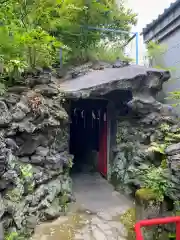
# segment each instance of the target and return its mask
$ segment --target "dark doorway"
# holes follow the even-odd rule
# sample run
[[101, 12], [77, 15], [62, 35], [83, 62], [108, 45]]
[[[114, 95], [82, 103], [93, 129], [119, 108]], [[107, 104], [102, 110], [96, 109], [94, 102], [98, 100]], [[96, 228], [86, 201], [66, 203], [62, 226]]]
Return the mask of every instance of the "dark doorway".
[[74, 155], [74, 162], [72, 170], [72, 173], [83, 172], [91, 172], [100, 171], [99, 168], [101, 168], [100, 164], [107, 164], [107, 156], [99, 154], [104, 151], [102, 143], [103, 141], [102, 136], [105, 140], [104, 131], [104, 127], [107, 122], [107, 100], [98, 100], [82, 99], [77, 101], [71, 100], [71, 114], [70, 137], [70, 141], [69, 143], [70, 153]]
[[106, 98], [111, 100], [111, 102], [113, 102], [117, 111], [117, 115], [122, 117], [130, 114], [131, 110], [128, 106], [127, 103], [132, 100], [133, 96], [132, 97], [132, 92], [129, 90], [114, 90], [106, 95]]

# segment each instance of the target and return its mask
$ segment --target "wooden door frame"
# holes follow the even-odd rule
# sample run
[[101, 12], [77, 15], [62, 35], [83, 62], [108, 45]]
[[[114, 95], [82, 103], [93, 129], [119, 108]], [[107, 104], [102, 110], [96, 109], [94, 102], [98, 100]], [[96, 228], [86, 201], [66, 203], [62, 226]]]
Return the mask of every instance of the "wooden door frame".
[[[90, 99], [94, 100], [99, 99], [108, 101], [106, 114], [107, 116], [107, 174], [106, 178], [109, 182], [111, 179], [111, 167], [112, 163], [111, 155], [112, 151], [111, 146], [111, 125], [112, 117], [112, 113], [114, 110], [114, 104], [106, 98], [96, 97], [91, 97], [87, 99]], [[70, 100], [70, 101], [68, 105], [68, 114], [71, 107], [71, 100], [78, 99], [74, 97], [72, 97], [68, 99]], [[70, 133], [70, 124], [69, 126], [69, 135]], [[69, 136], [70, 138], [70, 135]]]

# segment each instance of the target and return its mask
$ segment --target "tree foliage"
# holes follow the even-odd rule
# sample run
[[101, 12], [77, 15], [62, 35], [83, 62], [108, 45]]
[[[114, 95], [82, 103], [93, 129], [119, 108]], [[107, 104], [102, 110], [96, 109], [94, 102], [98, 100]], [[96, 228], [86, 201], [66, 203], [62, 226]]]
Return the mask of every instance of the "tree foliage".
[[109, 33], [103, 34], [98, 31], [89, 30], [87, 26], [100, 27], [109, 27], [129, 31], [131, 26], [136, 23], [136, 15], [129, 9], [125, 8], [123, 1], [119, 3], [119, 7], [118, 8], [115, 0], [60, 0], [0, 0], [0, 51], [1, 79], [11, 78], [15, 74], [15, 78], [19, 78], [18, 73], [22, 73], [26, 68], [31, 69], [38, 67], [49, 67], [57, 61], [60, 47], [65, 49], [66, 59], [76, 58], [79, 55], [83, 60], [87, 60], [87, 54], [90, 47], [94, 46], [103, 38], [107, 38], [111, 39], [115, 36]]
[[149, 62], [152, 67], [164, 69], [165, 68], [163, 58], [163, 53], [165, 53], [167, 49], [167, 46], [164, 44], [158, 44], [158, 42], [150, 41], [147, 46], [147, 55]]

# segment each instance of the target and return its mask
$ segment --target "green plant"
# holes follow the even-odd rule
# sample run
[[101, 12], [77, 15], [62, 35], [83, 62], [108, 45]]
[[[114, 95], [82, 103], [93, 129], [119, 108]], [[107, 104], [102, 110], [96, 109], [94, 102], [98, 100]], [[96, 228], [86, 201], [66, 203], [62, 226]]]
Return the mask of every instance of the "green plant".
[[32, 165], [30, 164], [26, 164], [28, 165], [21, 165], [20, 168], [23, 179], [28, 179], [32, 178], [33, 174], [32, 169]]
[[156, 68], [163, 68], [164, 66], [164, 62], [163, 64], [162, 57], [163, 53], [165, 53], [167, 49], [167, 48], [168, 47], [163, 44], [158, 44], [158, 42], [150, 41], [147, 46], [147, 51], [148, 49], [147, 54], [148, 58], [150, 61], [152, 66]]
[[120, 220], [120, 221], [125, 227], [127, 231], [127, 240], [135, 240], [136, 236], [135, 238], [134, 226], [136, 222], [136, 216], [135, 209], [133, 208], [131, 208], [127, 210], [123, 215], [117, 217], [119, 218], [114, 220]]
[[169, 240], [175, 240], [176, 238], [176, 234], [174, 233], [169, 233], [168, 236]]
[[108, 44], [100, 43], [95, 46], [89, 47], [87, 51], [87, 56], [91, 61], [98, 60], [112, 63], [116, 61], [117, 59], [118, 58], [122, 60], [131, 60], [127, 58], [126, 58], [123, 53], [123, 49], [120, 45], [116, 46], [118, 45], [113, 46], [112, 43], [106, 43]]
[[151, 151], [160, 153], [164, 155], [165, 153], [166, 144], [162, 144], [154, 142], [153, 141], [148, 149], [148, 151]]
[[72, 168], [73, 166], [73, 160], [74, 159], [70, 158], [68, 160], [68, 168]]
[[29, 234], [22, 234], [18, 232], [14, 231], [11, 232], [6, 234], [5, 235], [5, 240], [25, 240], [29, 239], [30, 235], [29, 237]]
[[160, 167], [163, 169], [167, 169], [168, 165], [167, 163], [167, 159], [166, 156], [163, 156]]
[[[132, 10], [126, 7], [123, 1], [118, 1], [119, 8], [117, 5], [116, 1], [109, 0], [103, 1], [88, 1], [87, 3], [82, 0], [77, 1], [73, 0], [60, 0], [56, 1], [46, 0], [33, 0], [29, 1], [23, 0], [9, 0], [7, 5], [7, 1], [3, 1], [1, 5], [1, 11], [0, 15], [1, 19], [0, 34], [4, 38], [0, 37], [0, 52], [4, 57], [5, 61], [13, 59], [21, 59], [26, 61], [29, 67], [34, 67], [38, 65], [42, 66], [46, 65], [50, 66], [52, 63], [59, 47], [67, 47], [71, 59], [77, 52], [82, 58], [87, 51], [88, 47], [94, 45], [102, 39], [113, 39], [117, 42], [120, 38], [122, 42], [122, 36], [116, 36], [110, 32], [104, 32], [102, 35], [100, 32], [87, 29], [81, 26], [92, 26], [96, 27], [107, 25], [111, 28], [120, 29], [129, 31], [132, 25], [136, 24], [137, 18], [136, 20], [137, 15], [132, 12]], [[128, 38], [128, 35], [124, 38]]]
[[45, 31], [40, 27], [38, 27], [34, 29], [30, 29], [22, 35], [19, 39], [21, 45], [26, 54], [26, 63], [27, 61], [29, 67], [33, 69], [37, 66], [44, 67], [50, 67], [53, 63], [55, 55], [54, 47], [55, 48], [59, 48], [63, 45], [54, 37], [49, 35], [49, 33]]
[[167, 179], [165, 179], [163, 175], [164, 171], [165, 170], [161, 167], [159, 167], [151, 166], [148, 170], [143, 173], [144, 186], [145, 188], [150, 189], [156, 194], [158, 202], [159, 201], [163, 201], [168, 188], [169, 188], [171, 184], [169, 183]]
[[0, 82], [0, 96], [4, 95], [6, 91], [6, 87], [4, 83], [2, 82]]
[[180, 140], [180, 128], [175, 129], [172, 133], [171, 130], [171, 129], [170, 125], [166, 124], [161, 124], [160, 126], [160, 130], [163, 132], [164, 136], [164, 143], [165, 147], [168, 147], [171, 143], [175, 142], [179, 142]]
[[[66, 14], [65, 6], [69, 6], [68, 12], [68, 16], [73, 16], [73, 20], [71, 19], [65, 27], [60, 23], [55, 32], [60, 38], [64, 42], [72, 49], [72, 58], [77, 59], [78, 56], [83, 59], [86, 60], [88, 49], [92, 46], [96, 46], [96, 43], [99, 43], [102, 38], [104, 42], [104, 40], [109, 39], [115, 41], [119, 40], [119, 39], [123, 40], [122, 36], [114, 34], [111, 32], [103, 32], [90, 30], [86, 28], [81, 28], [82, 24], [85, 26], [91, 26], [96, 27], [107, 25], [109, 28], [126, 30], [126, 31], [130, 30], [130, 24], [136, 24], [136, 15], [129, 8], [128, 10], [123, 1], [119, 1], [118, 5], [122, 7], [118, 7], [116, 1], [109, 0], [103, 1], [89, 1], [86, 3], [82, 0], [77, 1], [73, 0], [67, 0], [63, 1], [62, 8], [64, 8], [64, 14]], [[74, 9], [77, 9], [75, 14]], [[126, 37], [128, 39], [128, 33]], [[73, 6], [75, 4], [76, 8]]]
[[34, 191], [35, 183], [33, 182], [31, 183], [27, 183], [27, 189], [28, 193], [32, 193]]
[[21, 200], [22, 196], [22, 194], [19, 188], [18, 189], [17, 187], [13, 189], [8, 191], [6, 194], [6, 198], [7, 198], [12, 201], [15, 202], [19, 202]]
[[111, 61], [115, 60], [117, 56], [122, 57], [118, 47], [118, 52], [114, 47], [107, 51], [106, 48], [99, 47], [99, 43], [109, 41], [116, 42], [117, 46], [122, 46], [122, 44], [129, 36], [128, 32], [125, 36], [112, 34], [112, 32], [102, 32], [89, 29], [85, 26], [102, 27], [106, 25], [110, 28], [121, 30], [130, 31], [132, 25], [135, 25], [137, 21], [137, 15], [132, 12], [132, 10], [127, 8], [123, 0], [118, 1], [119, 8], [115, 0], [92, 1], [84, 2], [84, 0], [59, 0], [55, 1], [49, 0], [9, 0], [1, 2], [0, 21], [0, 94], [2, 95], [5, 91], [6, 87], [21, 83], [23, 79], [22, 75], [25, 70], [32, 71], [37, 67], [49, 68], [58, 63], [59, 65], [59, 49], [63, 48], [63, 56], [62, 58], [64, 63], [79, 63], [93, 59], [99, 59]]
[[160, 129], [161, 131], [167, 133], [165, 132], [169, 132], [170, 128], [170, 125], [166, 124], [168, 123], [164, 123], [160, 125]]
[[179, 99], [180, 101], [180, 89], [175, 89], [177, 90], [167, 93], [169, 94], [167, 98], [165, 99], [174, 100], [176, 101], [176, 103], [172, 103], [172, 106], [175, 107], [179, 105], [180, 104]]
[[62, 209], [65, 213], [67, 211], [69, 198], [67, 193], [64, 191], [62, 195], [60, 197], [60, 204], [62, 208]]
[[17, 60], [12, 60], [8, 61], [6, 65], [5, 64], [4, 74], [6, 77], [6, 74], [9, 80], [9, 84], [12, 84], [14, 80], [14, 82], [19, 82], [21, 80], [22, 74], [27, 67], [27, 64], [24, 62], [20, 60], [15, 59]]
[[164, 143], [152, 142], [148, 150], [149, 151], [155, 152], [160, 154], [161, 159], [161, 163], [160, 167], [163, 169], [167, 169], [167, 157], [165, 151], [165, 150], [168, 146], [172, 142], [177, 138], [177, 134], [171, 133], [170, 132], [170, 126], [168, 124], [164, 123], [162, 124], [161, 124], [159, 128], [164, 135], [164, 140], [163, 138]]
[[18, 240], [18, 233], [16, 232], [13, 232], [9, 233], [6, 237], [5, 235], [5, 240]]

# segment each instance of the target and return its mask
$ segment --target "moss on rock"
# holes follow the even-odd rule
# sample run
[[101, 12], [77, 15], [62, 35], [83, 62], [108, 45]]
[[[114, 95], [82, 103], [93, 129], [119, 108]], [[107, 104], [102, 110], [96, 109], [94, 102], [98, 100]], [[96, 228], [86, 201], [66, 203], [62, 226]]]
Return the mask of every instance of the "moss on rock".
[[138, 190], [137, 190], [135, 194], [136, 197], [142, 200], [148, 201], [153, 200], [157, 200], [158, 197], [156, 193], [154, 193], [154, 191], [150, 189], [142, 188]]
[[22, 198], [22, 196], [24, 192], [23, 185], [22, 188], [18, 187], [13, 188], [15, 189], [9, 190], [8, 190], [5, 196], [5, 198], [13, 202], [19, 202]]
[[176, 211], [175, 214], [176, 216], [180, 216], [180, 211]]
[[164, 157], [161, 162], [161, 166], [163, 169], [167, 169], [168, 165], [167, 163], [167, 159]]
[[125, 226], [128, 233], [127, 240], [135, 240], [135, 236], [134, 227], [136, 220], [135, 208], [131, 208], [127, 210], [123, 215], [119, 216], [120, 219], [119, 219], [121, 223]]

